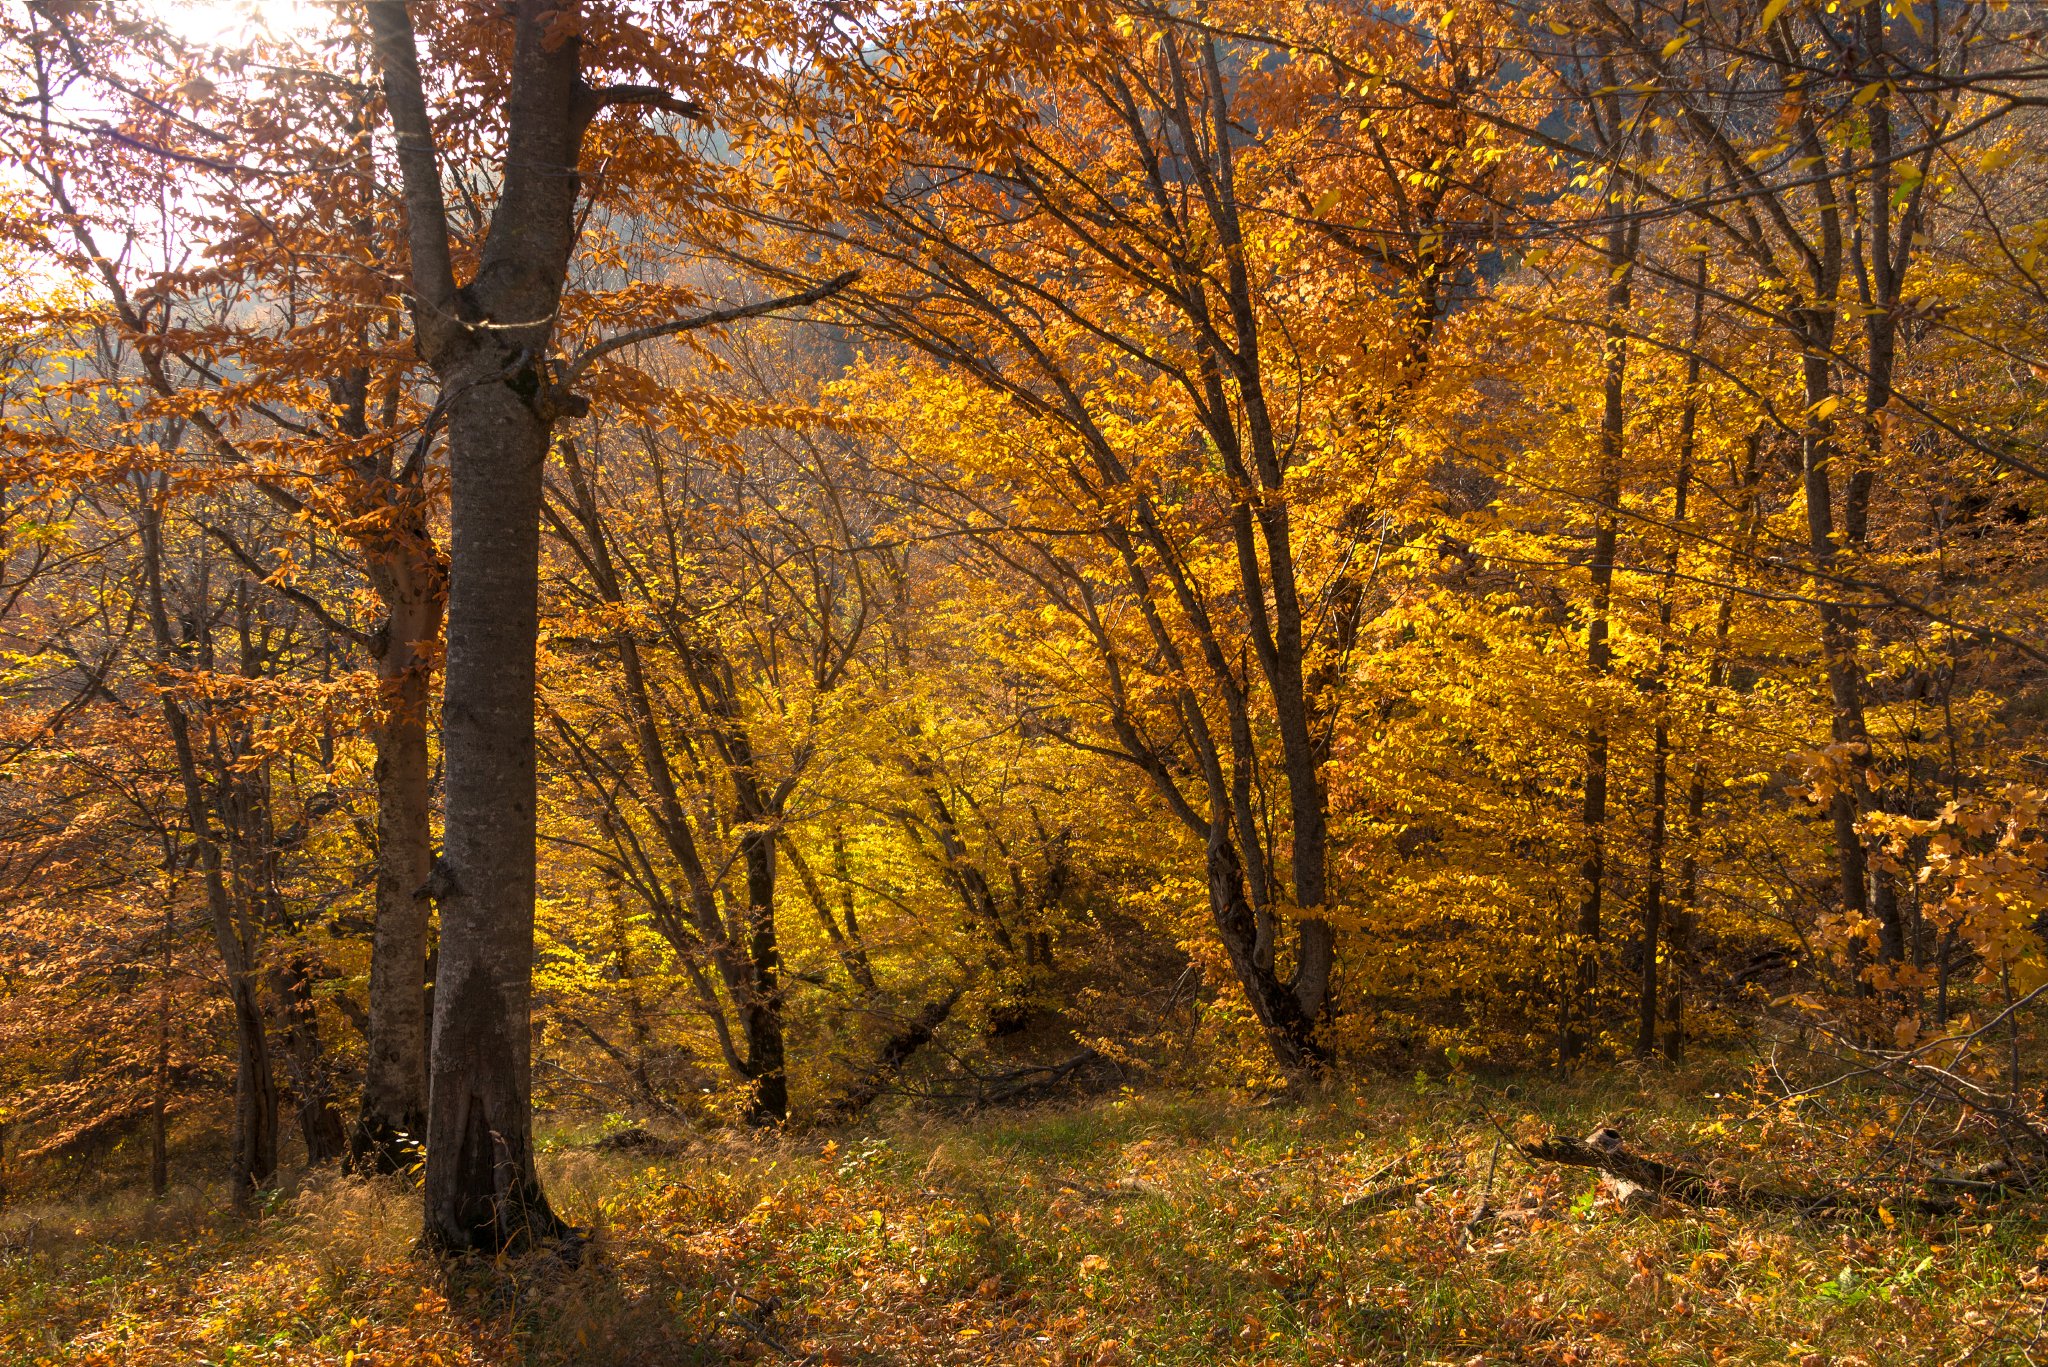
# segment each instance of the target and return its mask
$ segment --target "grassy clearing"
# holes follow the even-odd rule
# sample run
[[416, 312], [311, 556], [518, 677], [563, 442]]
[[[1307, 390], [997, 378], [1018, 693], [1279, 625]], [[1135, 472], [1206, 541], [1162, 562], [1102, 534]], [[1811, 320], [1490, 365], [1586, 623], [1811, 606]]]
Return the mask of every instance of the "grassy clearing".
[[[544, 1173], [565, 1215], [598, 1228], [598, 1255], [574, 1270], [547, 1256], [443, 1268], [412, 1257], [413, 1203], [399, 1188], [324, 1177], [279, 1200], [260, 1224], [237, 1224], [194, 1194], [156, 1209], [131, 1201], [49, 1212], [36, 1252], [0, 1267], [0, 1359], [10, 1363], [230, 1364], [713, 1363], [805, 1356], [818, 1363], [1315, 1364], [1386, 1362], [2019, 1364], [2045, 1327], [2036, 1265], [2046, 1229], [2031, 1202], [1929, 1220], [1887, 1207], [1867, 1220], [1821, 1224], [1725, 1212], [1629, 1210], [1591, 1173], [1531, 1168], [1504, 1152], [1492, 1188], [1501, 1217], [1464, 1240], [1502, 1125], [1579, 1132], [1615, 1120], [1636, 1148], [1771, 1186], [1858, 1182], [1882, 1196], [1901, 1120], [1876, 1096], [1801, 1113], [1751, 1112], [1725, 1070], [1559, 1084], [1392, 1086], [1261, 1103], [1243, 1097], [1128, 1093], [1071, 1107], [943, 1122], [905, 1115], [860, 1129], [775, 1138], [718, 1132], [655, 1158], [590, 1151], [591, 1126], [554, 1134]], [[1343, 1213], [1360, 1191], [1444, 1170], [1458, 1175], [1378, 1214]]]

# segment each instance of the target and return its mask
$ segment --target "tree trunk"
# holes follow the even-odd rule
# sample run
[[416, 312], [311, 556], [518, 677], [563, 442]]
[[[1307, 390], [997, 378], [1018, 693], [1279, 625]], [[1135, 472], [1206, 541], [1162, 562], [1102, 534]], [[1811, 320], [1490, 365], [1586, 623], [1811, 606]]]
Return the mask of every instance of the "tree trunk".
[[540, 1187], [534, 1164], [530, 1104], [530, 1008], [537, 795], [534, 734], [539, 525], [543, 474], [555, 416], [568, 401], [545, 378], [545, 356], [574, 243], [580, 146], [596, 103], [579, 75], [579, 43], [546, 37], [554, 11], [542, 0], [517, 0], [506, 9], [513, 26], [502, 187], [473, 281], [456, 288], [435, 144], [410, 16], [400, 0], [367, 5], [399, 151], [407, 209], [415, 344], [441, 384], [451, 481], [451, 540], [443, 733], [446, 785], [444, 852], [429, 881], [440, 907], [440, 950], [426, 1137], [425, 1242], [448, 1252], [520, 1250], [564, 1231]]
[[358, 1170], [395, 1172], [415, 1162], [426, 1119], [428, 1020], [424, 977], [431, 903], [422, 893], [431, 871], [431, 764], [427, 727], [432, 644], [439, 638], [445, 578], [430, 548], [398, 549], [365, 558], [388, 617], [373, 640], [382, 714], [373, 736], [377, 753], [374, 770], [378, 798], [376, 908], [368, 990], [369, 1042], [360, 1112], [349, 1138], [350, 1164]]
[[541, 1190], [533, 1161], [530, 1106], [530, 992], [535, 880], [534, 702], [540, 473], [548, 452], [549, 427], [501, 375], [516, 357], [484, 346], [442, 381], [456, 396], [450, 405], [451, 575], [443, 733], [446, 779], [444, 858], [438, 874], [440, 944], [426, 1166], [428, 1232], [450, 1251], [517, 1249], [563, 1230]]
[[[176, 756], [185, 802], [185, 817], [199, 855], [214, 936], [229, 991], [237, 1043], [236, 1106], [231, 1155], [231, 1199], [237, 1212], [247, 1211], [251, 1191], [268, 1183], [276, 1170], [278, 1095], [271, 1065], [265, 1021], [256, 986], [258, 932], [247, 914], [240, 915], [223, 874], [221, 848], [214, 836], [208, 790], [200, 775], [184, 706], [165, 687], [160, 700]], [[161, 511], [157, 500], [163, 491], [161, 478], [154, 487], [143, 486], [140, 525], [149, 614], [159, 670], [169, 670], [175, 653], [162, 579]]]
[[1660, 640], [1654, 684], [1656, 715], [1654, 730], [1650, 836], [1646, 853], [1647, 876], [1642, 919], [1643, 958], [1640, 975], [1638, 1057], [1648, 1057], [1655, 1049], [1658, 1020], [1658, 950], [1664, 915], [1664, 867], [1668, 817], [1668, 779], [1670, 744], [1667, 674], [1674, 644], [1671, 632], [1696, 440], [1707, 263], [1703, 254], [1696, 264], [1687, 368], [1686, 400], [1681, 413], [1672, 524], [1673, 541], [1667, 557], [1659, 608]]
[[237, 1029], [237, 1068], [236, 1105], [231, 1162], [231, 1198], [237, 1212], [248, 1212], [252, 1193], [269, 1185], [276, 1172], [280, 1103], [263, 1018], [252, 975], [245, 971], [232, 974], [231, 1000]]
[[775, 839], [764, 815], [750, 815], [744, 802], [738, 814], [739, 821], [752, 823], [740, 841], [747, 874], [747, 907], [748, 953], [751, 975], [746, 998], [740, 1002], [740, 1012], [749, 1060], [757, 1086], [747, 1114], [750, 1121], [759, 1124], [779, 1122], [788, 1116], [788, 1095], [780, 979], [781, 964], [775, 924]]
[[336, 1103], [318, 1032], [317, 1011], [311, 988], [311, 967], [305, 959], [295, 957], [272, 970], [272, 989], [282, 1015], [284, 1043], [293, 1085], [298, 1120], [309, 1166], [318, 1167], [347, 1154], [346, 1130]]
[[1209, 897], [1213, 920], [1237, 976], [1279, 1062], [1295, 1068], [1320, 1066], [1327, 1058], [1314, 1037], [1314, 1022], [1302, 1008], [1298, 994], [1255, 957], [1258, 934], [1255, 913], [1246, 898], [1242, 868], [1228, 835], [1228, 828], [1220, 812], [1212, 826], [1207, 855]]
[[[150, 1185], [153, 1198], [161, 1200], [167, 1189], [167, 1135], [166, 1114], [168, 1099], [170, 1064], [170, 1012], [171, 944], [175, 925], [172, 897], [175, 884], [167, 886], [160, 969], [156, 1059], [151, 1115]], [[167, 854], [166, 875], [169, 885], [176, 854]]]
[[[1603, 408], [1599, 442], [1600, 486], [1594, 497], [1599, 510], [1590, 569], [1593, 598], [1588, 625], [1587, 672], [1597, 682], [1611, 671], [1609, 623], [1620, 495], [1620, 465], [1625, 437], [1626, 332], [1618, 316], [1630, 306], [1629, 272], [1635, 248], [1631, 229], [1618, 227], [1610, 233], [1605, 254], [1610, 277], [1606, 303], [1608, 320], [1603, 345]], [[1596, 699], [1585, 742], [1582, 819], [1586, 847], [1581, 866], [1582, 891], [1575, 929], [1581, 945], [1571, 1017], [1583, 1020], [1591, 1010], [1600, 968], [1596, 947], [1601, 938], [1606, 862], [1607, 791], [1610, 759], [1608, 733]], [[1569, 1027], [1561, 1040], [1561, 1061], [1578, 1056], [1585, 1041]], [[1610, 111], [1610, 127], [1619, 127], [1619, 113]]]
[[[1200, 303], [1193, 310], [1214, 354], [1205, 368], [1210, 378], [1209, 425], [1256, 520], [1266, 551], [1267, 572], [1262, 576], [1248, 537], [1238, 537], [1238, 561], [1254, 646], [1271, 694], [1287, 784], [1293, 902], [1301, 911], [1291, 988], [1303, 1017], [1318, 1024], [1327, 1016], [1336, 945], [1335, 925], [1316, 913], [1327, 909], [1327, 816], [1319, 754], [1311, 733], [1304, 658], [1309, 647], [1292, 551], [1291, 512], [1285, 494], [1285, 459], [1268, 406], [1256, 358], [1260, 348], [1253, 284], [1238, 209], [1231, 116], [1215, 40], [1206, 36], [1201, 50], [1208, 87], [1212, 162], [1198, 182], [1208, 196], [1208, 212], [1225, 252], [1224, 295], [1233, 341], [1225, 342]], [[1234, 373], [1252, 470], [1247, 470], [1229, 403], [1219, 403], [1223, 373]]]

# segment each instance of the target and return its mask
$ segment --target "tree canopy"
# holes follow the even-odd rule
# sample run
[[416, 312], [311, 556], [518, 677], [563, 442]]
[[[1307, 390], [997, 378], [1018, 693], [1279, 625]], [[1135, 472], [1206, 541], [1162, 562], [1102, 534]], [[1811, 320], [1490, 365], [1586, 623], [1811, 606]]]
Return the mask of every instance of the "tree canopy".
[[[445, 1248], [511, 1249], [564, 1234], [532, 1169], [530, 1106], [584, 1104], [762, 1125], [855, 1114], [890, 1092], [994, 1096], [1078, 1059], [1240, 1080], [1439, 1063], [1588, 1067], [1727, 1043], [1759, 1012], [1816, 1013], [1895, 1050], [1954, 1035], [1954, 1075], [2017, 1103], [2016, 1065], [1968, 1032], [2048, 986], [2043, 514], [2048, 512], [2048, 71], [2025, 5], [1836, 0], [1379, 6], [1342, 0], [1027, 3], [343, 3], [311, 27], [209, 43], [119, 0], [35, 0], [4, 15], [4, 237], [0, 737], [0, 1159], [64, 1161], [147, 1135], [159, 1187], [180, 1116], [231, 1130], [236, 1192], [262, 1190], [294, 1135], [310, 1161], [425, 1171], [428, 1235]], [[999, 1043], [1019, 1034], [1054, 1048], [1018, 1071]]]

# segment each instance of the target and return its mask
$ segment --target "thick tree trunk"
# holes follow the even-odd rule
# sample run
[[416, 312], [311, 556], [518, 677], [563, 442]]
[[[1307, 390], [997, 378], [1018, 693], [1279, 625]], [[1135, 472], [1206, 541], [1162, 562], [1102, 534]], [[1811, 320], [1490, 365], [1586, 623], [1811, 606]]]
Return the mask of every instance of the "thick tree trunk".
[[376, 0], [367, 7], [404, 180], [415, 344], [440, 381], [451, 479], [451, 538], [443, 733], [446, 785], [444, 852], [428, 882], [440, 905], [439, 954], [426, 1137], [425, 1240], [446, 1251], [519, 1249], [563, 1232], [540, 1187], [534, 1166], [530, 1106], [530, 1008], [537, 796], [534, 731], [539, 529], [543, 472], [556, 416], [579, 407], [548, 378], [547, 351], [576, 236], [577, 169], [584, 130], [602, 102], [579, 75], [579, 42], [550, 31], [560, 13], [545, 0], [515, 0], [505, 7], [513, 38], [506, 90], [502, 188], [472, 281], [455, 284], [435, 140], [410, 15], [402, 0]]
[[431, 881], [440, 900], [440, 944], [425, 1169], [428, 1236], [450, 1251], [518, 1249], [562, 1233], [534, 1169], [530, 1106], [530, 987], [536, 865], [534, 718], [540, 480], [551, 428], [512, 386], [518, 355], [485, 344], [442, 379], [450, 393], [451, 567], [443, 736], [446, 776], [444, 855]]

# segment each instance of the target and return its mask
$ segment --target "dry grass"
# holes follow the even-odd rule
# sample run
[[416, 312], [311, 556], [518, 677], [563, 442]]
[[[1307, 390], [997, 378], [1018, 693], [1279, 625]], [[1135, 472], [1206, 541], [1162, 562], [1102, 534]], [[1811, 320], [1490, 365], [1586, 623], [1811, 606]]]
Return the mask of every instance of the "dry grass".
[[[573, 1270], [548, 1257], [441, 1265], [413, 1257], [414, 1196], [394, 1183], [310, 1181], [254, 1226], [226, 1220], [200, 1191], [153, 1210], [132, 1201], [44, 1213], [64, 1231], [0, 1270], [0, 1360], [11, 1363], [248, 1364], [578, 1363], [598, 1367], [781, 1359], [783, 1350], [824, 1363], [1302, 1364], [1509, 1361], [1551, 1364], [1984, 1364], [2025, 1361], [2043, 1327], [2034, 1265], [2045, 1229], [2029, 1202], [1927, 1220], [1891, 1208], [1860, 1222], [1817, 1224], [1719, 1211], [1631, 1212], [1590, 1175], [1500, 1160], [1492, 1195], [1503, 1216], [1464, 1238], [1497, 1138], [1491, 1119], [1577, 1131], [1617, 1115], [1638, 1148], [1781, 1183], [1853, 1182], [1884, 1194], [1883, 1097], [1847, 1098], [1828, 1116], [1756, 1112], [1726, 1097], [1728, 1074], [1618, 1075], [1577, 1088], [1525, 1080], [1513, 1099], [1468, 1086], [1389, 1087], [1262, 1106], [1245, 1097], [1129, 1094], [1080, 1106], [948, 1122], [903, 1112], [862, 1130], [788, 1138], [724, 1132], [657, 1159], [557, 1144], [543, 1174], [565, 1215], [597, 1228], [596, 1255]], [[1364, 1215], [1343, 1210], [1359, 1191], [1439, 1169], [1459, 1175], [1394, 1208]], [[34, 1213], [11, 1208], [1, 1229]]]

